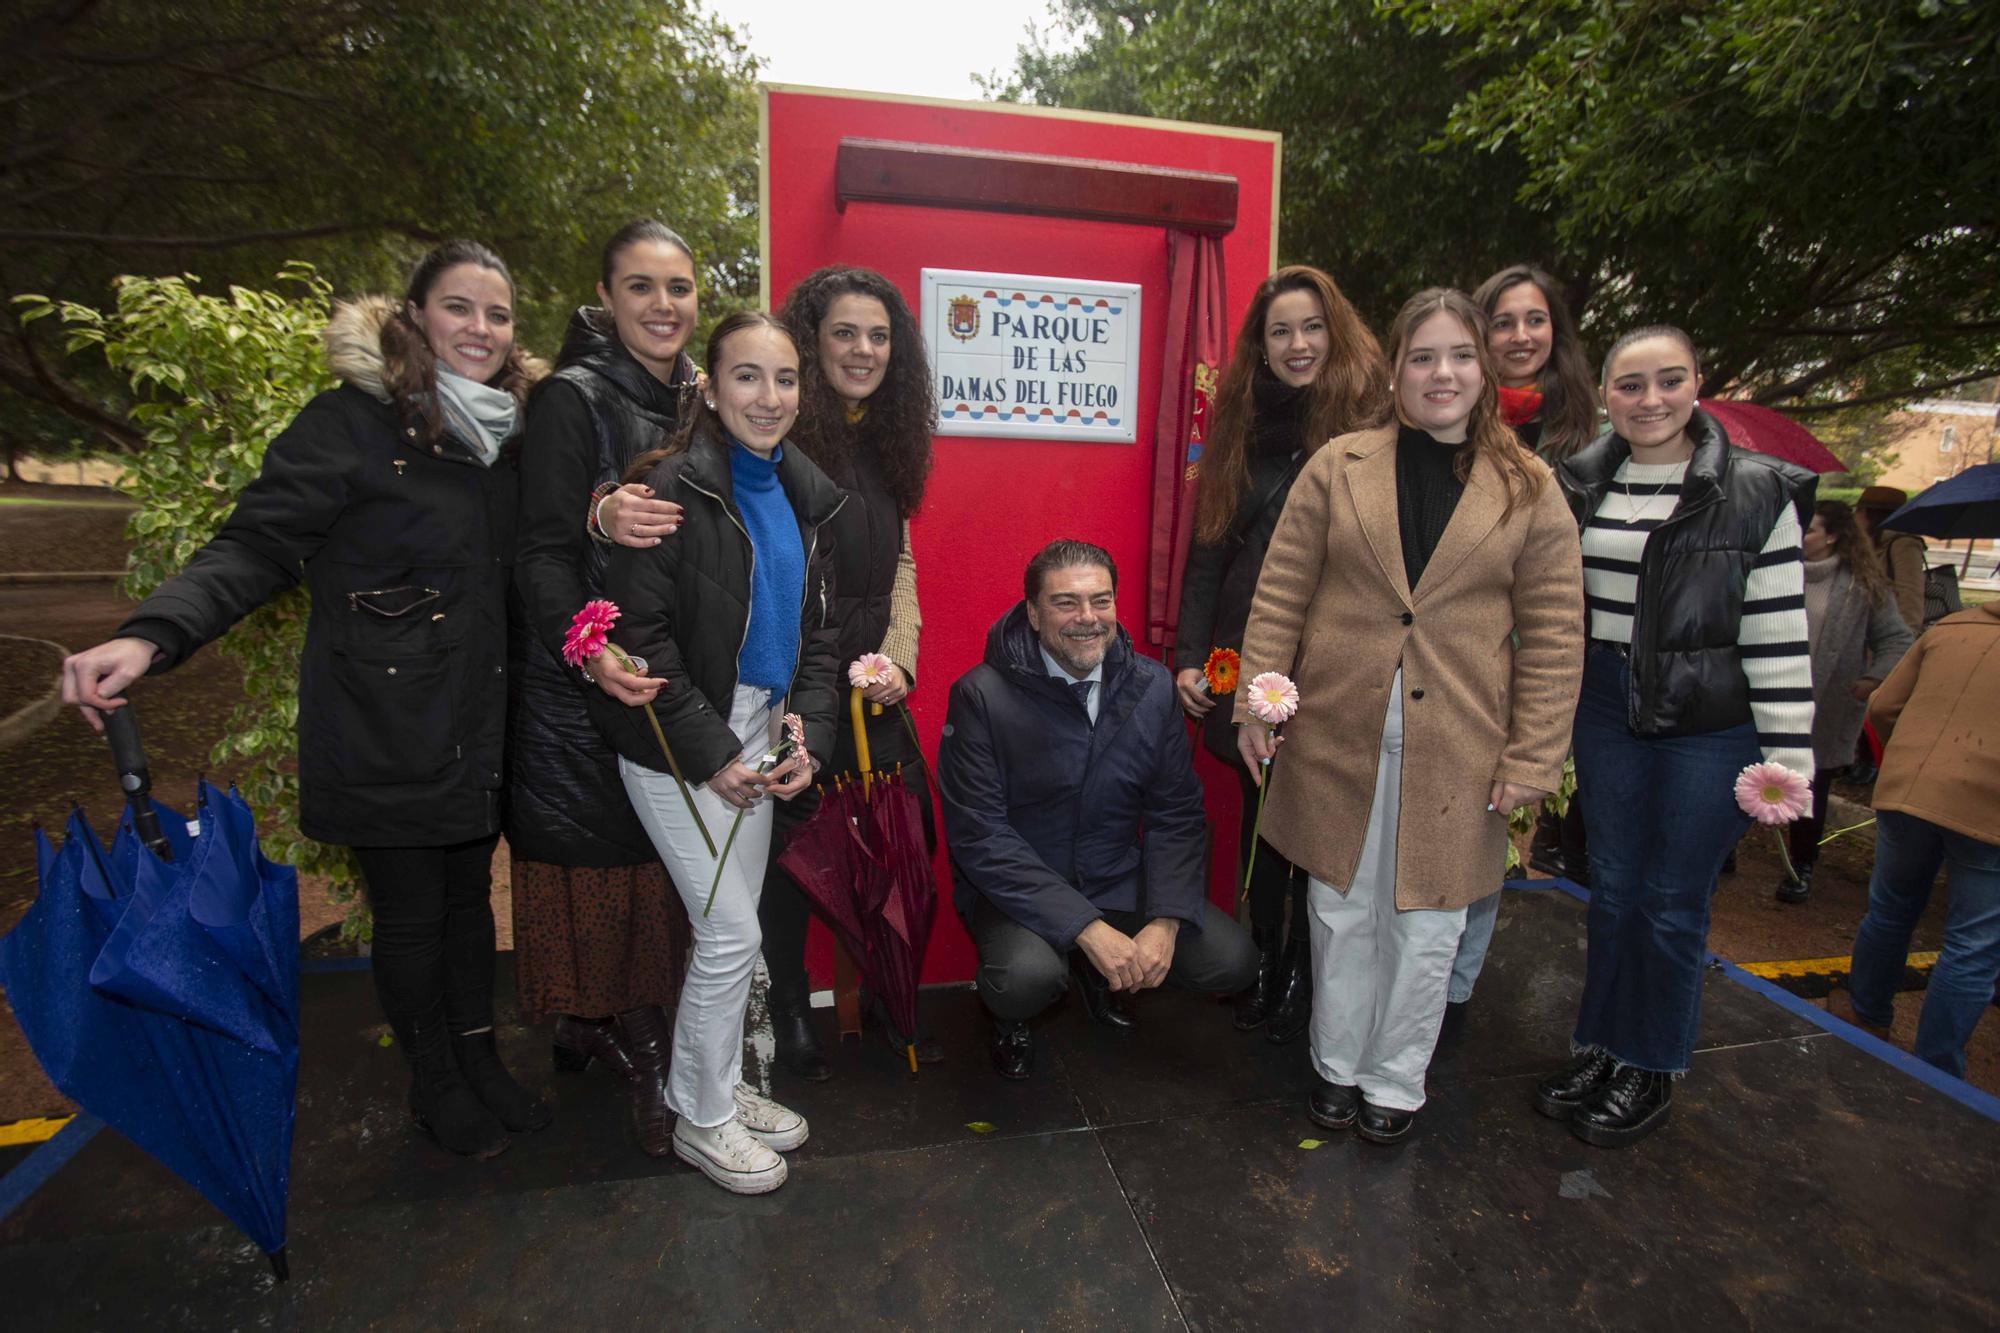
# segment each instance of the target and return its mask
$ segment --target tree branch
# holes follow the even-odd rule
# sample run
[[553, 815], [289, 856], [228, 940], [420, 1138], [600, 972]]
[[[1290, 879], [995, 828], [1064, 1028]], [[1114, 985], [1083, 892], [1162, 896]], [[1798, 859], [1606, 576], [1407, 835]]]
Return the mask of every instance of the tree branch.
[[1896, 401], [1916, 399], [1938, 391], [1977, 381], [1991, 378], [1991, 370], [1982, 370], [1968, 374], [1898, 390], [1885, 391], [1839, 402], [1794, 406], [1785, 408], [1786, 414], [1792, 416], [1823, 415], [1858, 407]]
[[67, 247], [90, 246], [113, 248], [168, 250], [217, 250], [255, 244], [317, 238], [368, 231], [390, 232], [429, 244], [441, 243], [447, 237], [411, 222], [380, 220], [355, 223], [329, 224], [301, 228], [210, 236], [155, 236], [136, 234], [86, 233], [60, 230], [0, 229], [0, 242], [35, 243]]
[[124, 450], [135, 452], [144, 447], [145, 439], [122, 419], [106, 411], [75, 384], [58, 376], [46, 363], [26, 332], [18, 332], [0, 336], [0, 381], [31, 399], [49, 405], [96, 431]]

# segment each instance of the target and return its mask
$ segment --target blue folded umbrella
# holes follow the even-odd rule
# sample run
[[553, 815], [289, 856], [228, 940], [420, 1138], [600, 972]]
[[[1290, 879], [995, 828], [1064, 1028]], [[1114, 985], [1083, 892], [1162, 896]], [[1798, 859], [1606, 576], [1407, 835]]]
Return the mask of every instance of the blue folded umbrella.
[[1933, 485], [1881, 521], [1884, 528], [1945, 539], [1962, 539], [2000, 536], [2000, 463], [1986, 463], [1967, 468], [1957, 475]]
[[252, 813], [234, 790], [224, 794], [203, 783], [200, 791], [198, 832], [189, 838], [183, 818], [155, 805], [176, 860], [166, 863], [144, 846], [127, 818], [107, 852], [79, 811], [72, 814], [59, 852], [36, 830], [41, 892], [13, 931], [0, 940], [0, 981], [32, 1048], [56, 1088], [187, 1180], [268, 1254], [281, 1275], [297, 1070], [297, 872], [273, 865], [256, 850]]

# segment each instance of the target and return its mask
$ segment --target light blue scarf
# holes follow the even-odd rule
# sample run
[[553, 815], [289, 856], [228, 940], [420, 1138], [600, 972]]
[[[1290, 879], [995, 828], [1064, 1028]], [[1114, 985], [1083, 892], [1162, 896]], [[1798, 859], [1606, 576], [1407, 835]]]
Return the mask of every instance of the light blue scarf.
[[436, 372], [437, 402], [447, 430], [475, 453], [483, 464], [490, 466], [497, 458], [502, 447], [515, 432], [519, 423], [519, 405], [512, 394], [462, 376], [439, 363]]

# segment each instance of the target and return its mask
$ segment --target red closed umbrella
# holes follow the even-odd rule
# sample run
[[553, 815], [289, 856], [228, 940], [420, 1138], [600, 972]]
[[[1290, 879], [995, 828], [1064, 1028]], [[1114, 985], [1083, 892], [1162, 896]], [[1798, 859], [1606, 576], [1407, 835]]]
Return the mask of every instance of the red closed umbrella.
[[1839, 473], [1847, 470], [1847, 465], [1806, 428], [1776, 410], [1756, 404], [1726, 400], [1699, 400], [1698, 405], [1721, 424], [1733, 445], [1791, 462], [1819, 474]]

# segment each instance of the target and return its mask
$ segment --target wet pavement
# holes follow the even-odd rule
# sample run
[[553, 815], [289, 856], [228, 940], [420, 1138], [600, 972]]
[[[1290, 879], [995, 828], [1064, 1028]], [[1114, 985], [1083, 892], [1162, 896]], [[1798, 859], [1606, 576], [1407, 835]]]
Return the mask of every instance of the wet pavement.
[[1387, 1150], [1315, 1128], [1302, 1112], [1310, 1079], [1303, 1049], [1232, 1032], [1227, 1008], [1203, 996], [1141, 997], [1139, 1034], [1125, 1039], [1089, 1025], [1073, 1004], [1038, 1026], [1036, 1076], [1011, 1084], [990, 1072], [977, 1000], [964, 988], [926, 992], [926, 1015], [950, 1056], [913, 1079], [886, 1045], [838, 1047], [831, 1083], [774, 1087], [814, 1125], [783, 1190], [759, 1199], [734, 1199], [675, 1161], [651, 1162], [632, 1147], [619, 1087], [601, 1074], [553, 1074], [542, 1035], [502, 1015], [508, 1058], [553, 1100], [557, 1124], [485, 1165], [448, 1158], [407, 1127], [399, 1053], [384, 1047], [365, 972], [308, 975], [287, 1285], [203, 1201], [106, 1130], [0, 1223], [0, 1281], [11, 1325], [25, 1328], [554, 1326], [676, 1328], [1451, 1328], [1620, 1324], [1637, 1328], [1827, 1327], [1919, 1312], [1928, 1329], [2000, 1326], [2000, 1267], [1991, 1262], [2000, 1209], [2000, 1125], [1713, 970], [1707, 981], [1702, 1047], [1665, 1130], [1623, 1152], [1589, 1148], [1529, 1108], [1534, 1080], [1563, 1058], [1582, 971], [1583, 907], [1558, 892], [1517, 891], [1506, 897], [1491, 960], [1462, 1033], [1438, 1054], [1414, 1139]]

